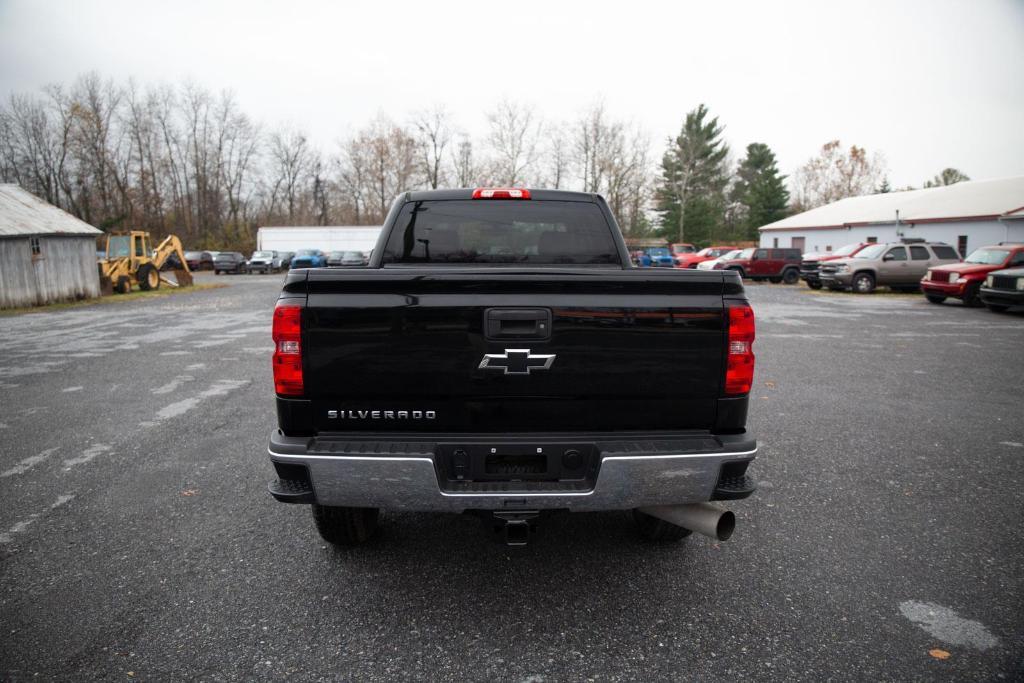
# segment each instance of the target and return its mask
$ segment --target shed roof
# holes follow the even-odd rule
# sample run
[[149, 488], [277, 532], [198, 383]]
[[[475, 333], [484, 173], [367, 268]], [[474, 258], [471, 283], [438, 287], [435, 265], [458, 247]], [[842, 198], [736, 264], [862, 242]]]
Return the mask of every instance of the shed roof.
[[841, 227], [879, 223], [895, 223], [897, 210], [901, 222], [918, 223], [974, 219], [996, 219], [1003, 216], [1014, 215], [1024, 209], [1024, 176], [992, 180], [966, 181], [943, 187], [852, 197], [785, 218], [760, 228], [761, 231]]
[[14, 184], [0, 184], [0, 237], [46, 235], [82, 235], [95, 236], [103, 232]]

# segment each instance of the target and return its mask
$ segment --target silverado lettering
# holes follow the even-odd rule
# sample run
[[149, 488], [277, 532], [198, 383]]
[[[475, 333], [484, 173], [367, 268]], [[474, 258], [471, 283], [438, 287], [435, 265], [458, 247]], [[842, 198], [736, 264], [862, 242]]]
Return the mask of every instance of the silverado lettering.
[[431, 420], [436, 418], [436, 412], [432, 410], [414, 410], [410, 411], [406, 410], [328, 410], [328, 419], [385, 419], [389, 420], [394, 419], [411, 419], [415, 420], [426, 419]]
[[[599, 195], [552, 190], [482, 188], [404, 193], [393, 203], [367, 267], [291, 269], [273, 315], [274, 375], [279, 426], [270, 436], [269, 454], [277, 475], [269, 490], [278, 501], [311, 505], [316, 527], [325, 540], [342, 546], [365, 542], [377, 531], [380, 510], [471, 512], [512, 545], [526, 544], [542, 515], [558, 511], [629, 510], [643, 536], [654, 541], [677, 540], [695, 531], [724, 541], [733, 531], [734, 515], [711, 502], [746, 498], [756, 489], [746, 471], [758, 448], [745, 423], [754, 369], [754, 316], [736, 271], [634, 268], [609, 207]], [[432, 405], [432, 410], [386, 407], [397, 405]]]

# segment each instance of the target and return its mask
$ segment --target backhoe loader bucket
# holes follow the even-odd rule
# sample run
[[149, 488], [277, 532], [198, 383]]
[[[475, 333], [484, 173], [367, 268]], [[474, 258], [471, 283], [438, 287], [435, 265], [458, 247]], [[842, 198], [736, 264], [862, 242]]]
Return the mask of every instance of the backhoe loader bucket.
[[99, 277], [101, 296], [109, 296], [113, 294], [113, 283], [110, 277], [104, 275], [102, 264], [98, 264]]
[[171, 271], [174, 275], [174, 282], [162, 276], [161, 279], [165, 282], [173, 286], [182, 287], [192, 286], [194, 284], [192, 276], [188, 270], [182, 269], [175, 269]]

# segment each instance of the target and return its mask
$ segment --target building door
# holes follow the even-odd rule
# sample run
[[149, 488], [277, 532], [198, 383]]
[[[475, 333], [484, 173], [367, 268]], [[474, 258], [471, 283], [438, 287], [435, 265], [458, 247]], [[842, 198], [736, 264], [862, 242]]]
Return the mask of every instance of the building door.
[[805, 237], [791, 237], [791, 247], [799, 249], [802, 255], [805, 251]]
[[968, 236], [962, 235], [958, 237], [958, 249], [961, 258], [965, 258], [968, 254], [967, 247], [968, 249]]

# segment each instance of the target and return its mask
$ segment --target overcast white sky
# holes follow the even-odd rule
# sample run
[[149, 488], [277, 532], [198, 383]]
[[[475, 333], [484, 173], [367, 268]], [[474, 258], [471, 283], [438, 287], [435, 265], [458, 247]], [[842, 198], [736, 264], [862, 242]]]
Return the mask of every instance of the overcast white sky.
[[649, 131], [659, 159], [665, 137], [677, 132], [687, 111], [704, 101], [726, 126], [726, 138], [737, 154], [751, 141], [765, 142], [777, 152], [782, 171], [789, 174], [832, 137], [884, 153], [893, 186], [919, 185], [944, 167], [955, 166], [976, 179], [1024, 175], [1024, 0], [843, 2], [555, 2], [300, 2], [193, 2], [0, 0], [0, 94], [34, 90], [50, 82], [68, 82], [89, 69], [119, 80], [133, 77], [142, 84], [191, 78], [215, 90], [231, 89], [249, 115], [266, 124], [292, 123], [308, 130], [325, 149], [381, 111], [400, 122], [418, 108], [443, 102], [471, 134], [484, 131], [484, 112], [502, 97], [532, 103], [546, 119], [571, 119], [599, 98], [616, 117], [635, 121]]

